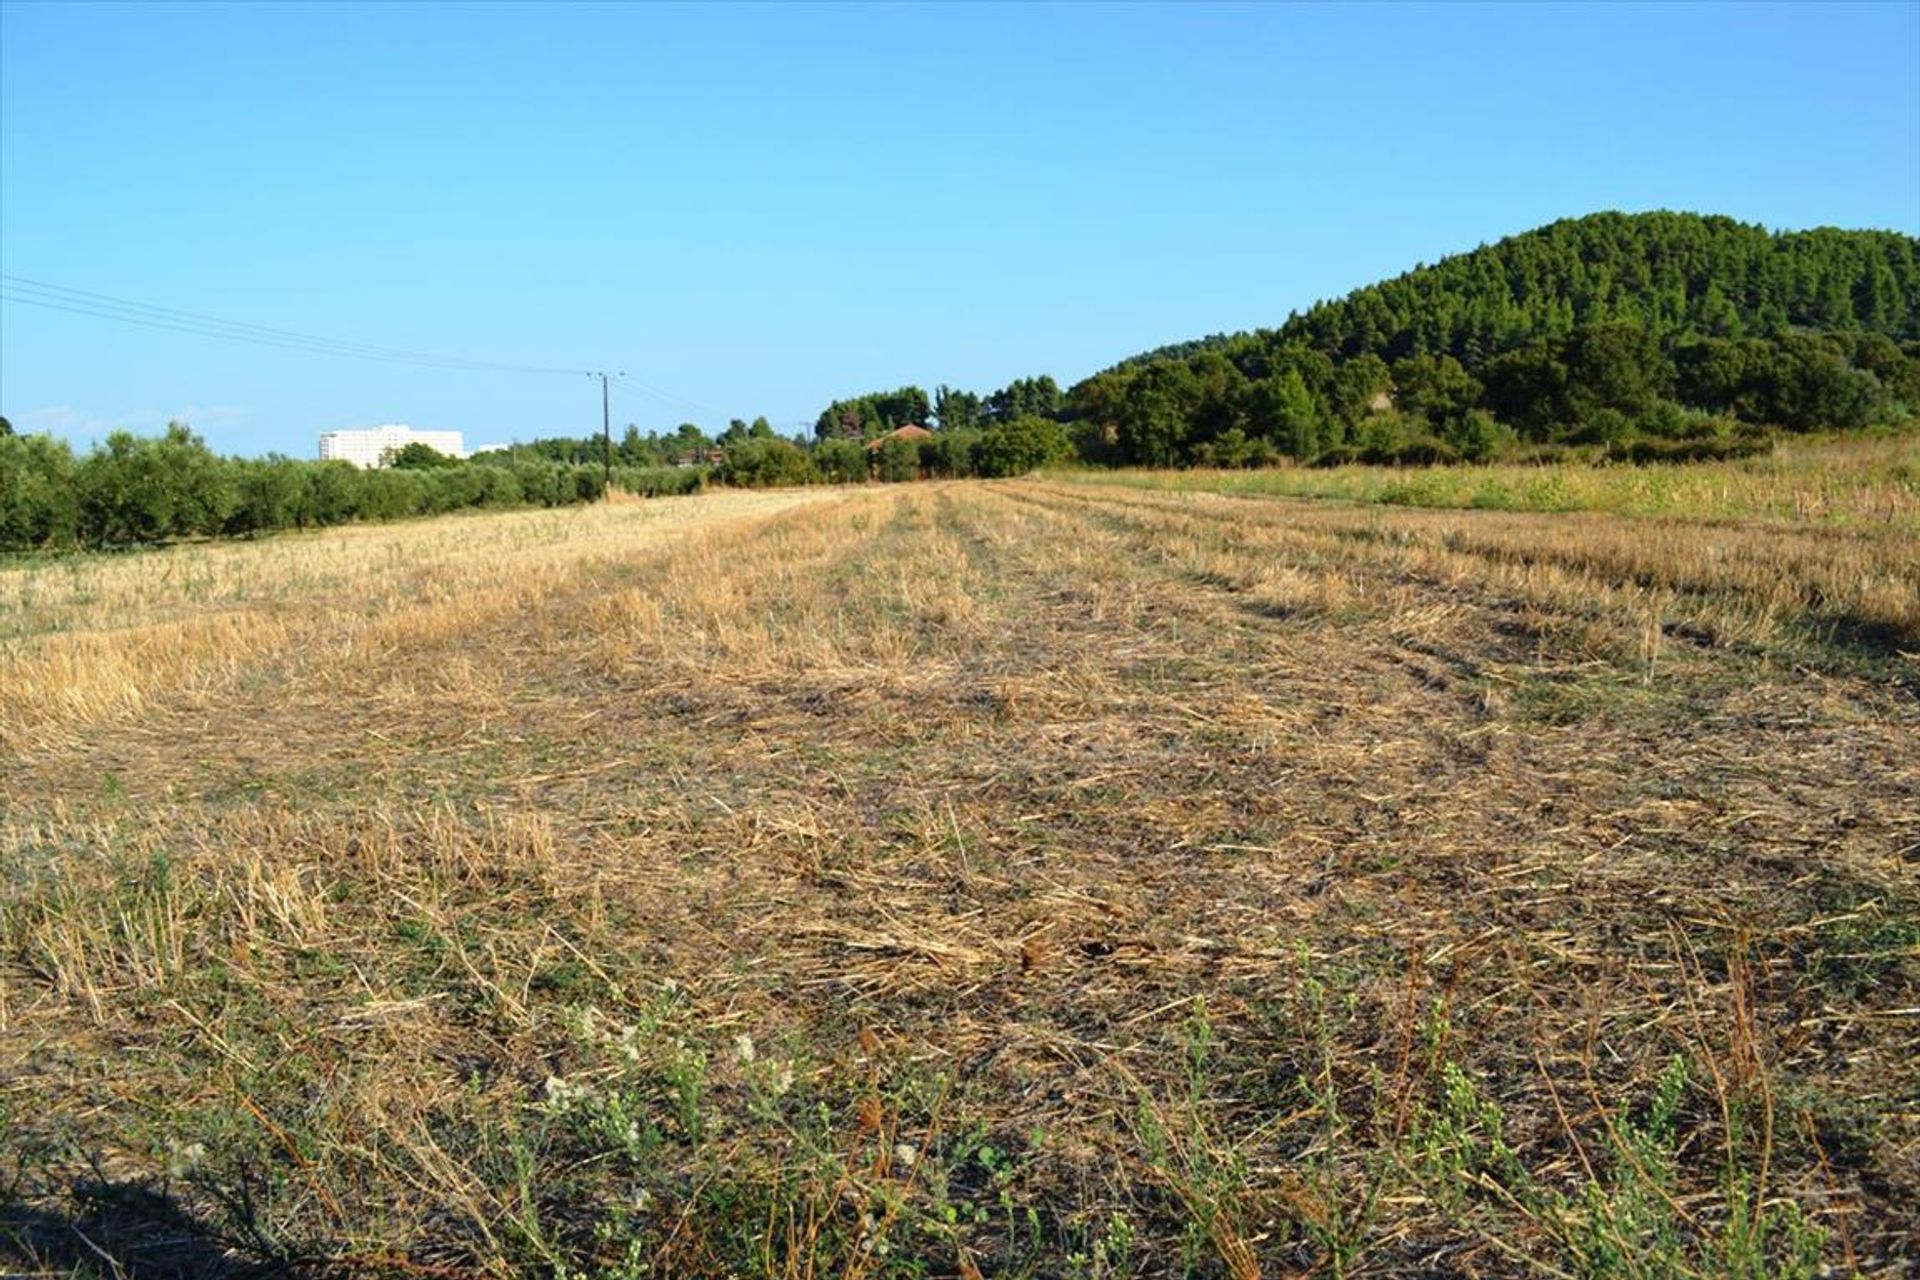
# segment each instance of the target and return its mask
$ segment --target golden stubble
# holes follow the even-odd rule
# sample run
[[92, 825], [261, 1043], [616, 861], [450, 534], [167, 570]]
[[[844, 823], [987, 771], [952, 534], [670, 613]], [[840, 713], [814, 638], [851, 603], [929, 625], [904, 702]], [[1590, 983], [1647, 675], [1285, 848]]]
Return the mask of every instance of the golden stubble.
[[19, 751], [69, 740], [91, 723], [136, 716], [162, 692], [205, 691], [249, 672], [295, 661], [346, 666], [380, 662], [391, 654], [457, 637], [494, 619], [532, 610], [596, 565], [617, 565], [637, 552], [716, 524], [755, 521], [800, 506], [833, 499], [829, 490], [773, 493], [734, 492], [633, 503], [347, 528], [247, 542], [186, 545], [137, 554], [86, 556], [0, 568], [0, 746]]

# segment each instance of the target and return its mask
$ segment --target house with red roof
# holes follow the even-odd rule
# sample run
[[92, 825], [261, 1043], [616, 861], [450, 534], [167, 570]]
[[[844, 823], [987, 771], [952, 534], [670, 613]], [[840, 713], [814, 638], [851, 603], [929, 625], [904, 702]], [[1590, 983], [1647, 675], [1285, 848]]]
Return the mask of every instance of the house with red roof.
[[879, 436], [868, 442], [865, 446], [869, 453], [877, 452], [888, 440], [901, 439], [916, 441], [932, 438], [934, 433], [922, 425], [909, 423]]

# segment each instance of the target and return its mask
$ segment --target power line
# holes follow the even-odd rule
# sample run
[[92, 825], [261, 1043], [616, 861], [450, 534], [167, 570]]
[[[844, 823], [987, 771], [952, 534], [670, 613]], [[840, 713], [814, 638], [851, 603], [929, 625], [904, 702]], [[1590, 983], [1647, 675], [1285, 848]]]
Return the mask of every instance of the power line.
[[710, 406], [675, 394], [639, 378], [631, 376], [618, 387], [636, 398], [642, 398], [660, 404], [666, 404], [683, 411], [698, 413], [711, 416], [718, 415], [720, 411]]
[[[436, 362], [292, 342], [167, 322], [162, 320], [125, 315], [73, 306], [38, 298], [24, 297], [0, 289], [0, 300], [147, 327], [186, 333], [198, 336], [215, 337], [313, 354], [323, 354], [426, 367], [466, 370], [486, 367], [454, 362]], [[576, 371], [555, 371], [571, 374]]]
[[[457, 371], [501, 372], [569, 376], [600, 376], [585, 370], [481, 360], [332, 338], [304, 332], [225, 319], [218, 316], [154, 304], [0, 272], [0, 300], [121, 323], [307, 353]], [[719, 411], [636, 377], [616, 384], [621, 391], [676, 407], [680, 411], [720, 417]], [[603, 384], [603, 421], [605, 414], [606, 389]]]
[[615, 384], [615, 388], [638, 399], [642, 397], [657, 403], [664, 403], [681, 411], [697, 413], [716, 419], [727, 416], [711, 406], [676, 395], [636, 377], [629, 375], [624, 381]]
[[584, 370], [480, 360], [344, 340], [230, 320], [201, 313], [160, 306], [31, 279], [0, 273], [0, 300], [148, 327], [320, 354], [444, 369], [580, 376]]

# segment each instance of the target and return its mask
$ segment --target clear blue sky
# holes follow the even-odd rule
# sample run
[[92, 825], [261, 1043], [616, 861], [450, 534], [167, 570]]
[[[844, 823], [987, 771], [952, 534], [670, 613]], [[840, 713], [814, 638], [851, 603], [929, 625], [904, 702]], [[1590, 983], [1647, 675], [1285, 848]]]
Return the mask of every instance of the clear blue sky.
[[[1778, 228], [1836, 225], [1920, 232], [1920, 5], [793, 6], [97, 5], [0, 0], [0, 273], [259, 325], [463, 358], [634, 374], [615, 400], [615, 429], [764, 415], [791, 432], [837, 396], [911, 383], [986, 390], [1047, 371], [1066, 384], [1144, 348], [1213, 332], [1275, 324], [1314, 301], [1563, 216], [1614, 208], [1713, 211]], [[21, 430], [56, 430], [82, 445], [117, 425], [150, 432], [179, 415], [225, 452], [313, 454], [318, 430], [393, 421], [465, 431], [470, 444], [598, 429], [598, 390], [582, 377], [425, 369], [248, 345], [0, 302], [0, 408]]]

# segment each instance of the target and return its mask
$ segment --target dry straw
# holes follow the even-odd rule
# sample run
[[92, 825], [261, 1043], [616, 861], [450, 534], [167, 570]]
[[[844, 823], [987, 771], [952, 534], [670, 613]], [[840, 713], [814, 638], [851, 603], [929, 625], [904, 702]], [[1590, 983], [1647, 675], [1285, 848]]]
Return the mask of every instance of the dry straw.
[[494, 517], [3, 571], [15, 618], [6, 656], [0, 839], [0, 1254], [27, 1272], [116, 1265], [132, 1274], [167, 1258], [324, 1275], [1043, 1276], [1895, 1274], [1917, 1257], [1920, 737], [1914, 730], [1916, 548], [1897, 532], [1796, 523], [1388, 510], [1045, 481], [703, 498], [559, 516]]

